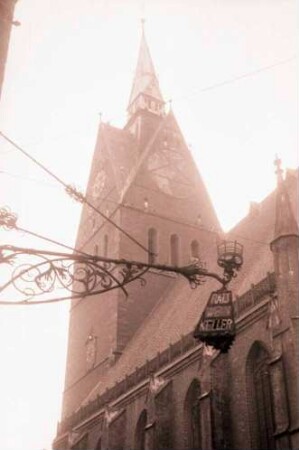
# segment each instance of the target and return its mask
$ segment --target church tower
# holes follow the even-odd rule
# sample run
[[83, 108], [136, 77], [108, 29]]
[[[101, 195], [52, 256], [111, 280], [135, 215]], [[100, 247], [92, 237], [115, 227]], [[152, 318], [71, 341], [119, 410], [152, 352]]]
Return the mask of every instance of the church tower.
[[[203, 182], [172, 111], [167, 112], [143, 29], [136, 69], [128, 105], [128, 119], [124, 128], [120, 129], [105, 123], [100, 123], [86, 195], [90, 201], [110, 220], [104, 218], [84, 205], [77, 237], [76, 248], [88, 253], [111, 257], [176, 265], [186, 265], [196, 257], [205, 260], [210, 248], [215, 248], [216, 233], [219, 229], [219, 224]], [[70, 312], [69, 339], [63, 407], [63, 418], [69, 415], [77, 409], [101, 378], [122, 354], [125, 348], [155, 306], [176, 281], [175, 275], [152, 270], [146, 274], [146, 285], [142, 287], [138, 281], [127, 285], [128, 297], [119, 289], [102, 294], [72, 301]]]

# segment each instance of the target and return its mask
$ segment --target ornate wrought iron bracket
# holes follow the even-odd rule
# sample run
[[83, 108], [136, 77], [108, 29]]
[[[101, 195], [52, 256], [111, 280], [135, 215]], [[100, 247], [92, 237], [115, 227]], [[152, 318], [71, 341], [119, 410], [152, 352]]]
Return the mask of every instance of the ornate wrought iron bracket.
[[[0, 247], [0, 267], [6, 266], [7, 281], [0, 286], [0, 296], [4, 292], [10, 296], [14, 297], [16, 291], [23, 296], [20, 300], [0, 300], [0, 304], [32, 304], [56, 302], [69, 299], [76, 299], [100, 294], [119, 287], [127, 296], [126, 285], [138, 279], [143, 286], [146, 282], [143, 276], [151, 269], [163, 272], [175, 273], [185, 277], [189, 282], [191, 288], [195, 288], [202, 284], [208, 277], [216, 279], [225, 290], [228, 283], [235, 277], [243, 262], [242, 253], [244, 248], [236, 242], [223, 242], [218, 245], [218, 264], [223, 270], [223, 277], [207, 270], [202, 262], [198, 260], [186, 266], [180, 267], [120, 259], [116, 259], [98, 256], [80, 252], [71, 254], [5, 245]], [[0, 212], [0, 226], [7, 230], [16, 229], [22, 230], [17, 225], [17, 215], [13, 213], [6, 207], [1, 207]], [[67, 186], [67, 192], [78, 201], [84, 201], [84, 196], [73, 187]], [[57, 289], [62, 289], [70, 294], [50, 299], [51, 293]], [[42, 238], [53, 243], [52, 239]]]
[[[175, 273], [183, 276], [189, 281], [191, 288], [195, 288], [203, 283], [207, 277], [214, 278], [225, 287], [235, 274], [233, 270], [227, 270], [225, 266], [223, 279], [218, 274], [209, 272], [199, 260], [187, 266], [179, 267], [109, 258], [99, 256], [83, 254], [73, 254], [33, 249], [5, 245], [0, 247], [0, 267], [4, 265], [9, 268], [6, 282], [0, 288], [0, 295], [4, 292], [11, 294], [13, 289], [22, 295], [21, 299], [0, 301], [0, 304], [32, 304], [56, 302], [69, 299], [76, 299], [100, 294], [120, 287], [126, 296], [128, 294], [124, 286], [138, 279], [142, 286], [146, 284], [145, 275], [151, 269], [163, 272]], [[51, 298], [50, 294], [58, 289], [67, 290], [69, 294]], [[6, 226], [10, 227], [10, 221]]]

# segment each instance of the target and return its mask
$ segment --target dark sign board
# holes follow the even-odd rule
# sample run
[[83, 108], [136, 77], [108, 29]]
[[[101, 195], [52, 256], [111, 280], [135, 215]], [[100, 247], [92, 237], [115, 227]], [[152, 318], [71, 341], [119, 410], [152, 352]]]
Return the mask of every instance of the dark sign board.
[[212, 292], [209, 299], [206, 307], [198, 323], [194, 332], [194, 337], [205, 343], [214, 347], [222, 352], [227, 352], [231, 345], [235, 337], [235, 329], [234, 314], [232, 298], [232, 291], [222, 290]]

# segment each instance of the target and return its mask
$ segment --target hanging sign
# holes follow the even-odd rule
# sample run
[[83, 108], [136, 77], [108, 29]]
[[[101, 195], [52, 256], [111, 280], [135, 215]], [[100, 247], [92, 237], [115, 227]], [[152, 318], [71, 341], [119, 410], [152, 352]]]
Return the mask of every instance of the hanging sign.
[[228, 351], [235, 338], [236, 333], [235, 329], [234, 312], [232, 298], [232, 292], [223, 289], [221, 290], [212, 292], [209, 299], [206, 307], [194, 331], [194, 337], [199, 340], [207, 344], [224, 353]]

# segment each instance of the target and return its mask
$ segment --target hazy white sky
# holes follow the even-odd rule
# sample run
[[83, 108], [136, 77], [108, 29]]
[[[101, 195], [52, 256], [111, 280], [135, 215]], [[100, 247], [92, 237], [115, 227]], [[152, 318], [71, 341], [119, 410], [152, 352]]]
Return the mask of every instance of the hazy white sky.
[[[296, 69], [296, 2], [289, 0], [176, 0], [153, 0], [145, 2], [134, 0], [55, 0], [18, 0], [14, 16], [23, 25], [13, 29], [0, 109], [1, 129], [68, 182], [85, 188], [95, 142], [100, 111], [104, 120], [122, 127], [135, 67], [140, 36], [140, 16], [146, 15], [146, 33], [165, 100], [172, 99], [173, 109], [206, 184], [223, 228], [228, 229], [247, 214], [250, 200], [259, 201], [275, 187], [273, 161], [275, 153], [279, 153], [285, 167], [298, 167], [298, 107]], [[1, 418], [0, 448], [8, 450], [39, 450], [50, 447], [59, 415], [64, 374], [68, 305], [59, 305], [10, 309], [2, 307], [0, 311], [0, 348], [2, 365], [0, 382]], [[0, 138], [0, 205], [8, 205], [19, 214], [19, 225], [71, 245], [74, 241], [81, 207], [63, 194], [63, 190], [31, 163]], [[44, 243], [16, 233], [0, 231], [1, 243], [17, 243], [23, 246], [45, 247]]]

